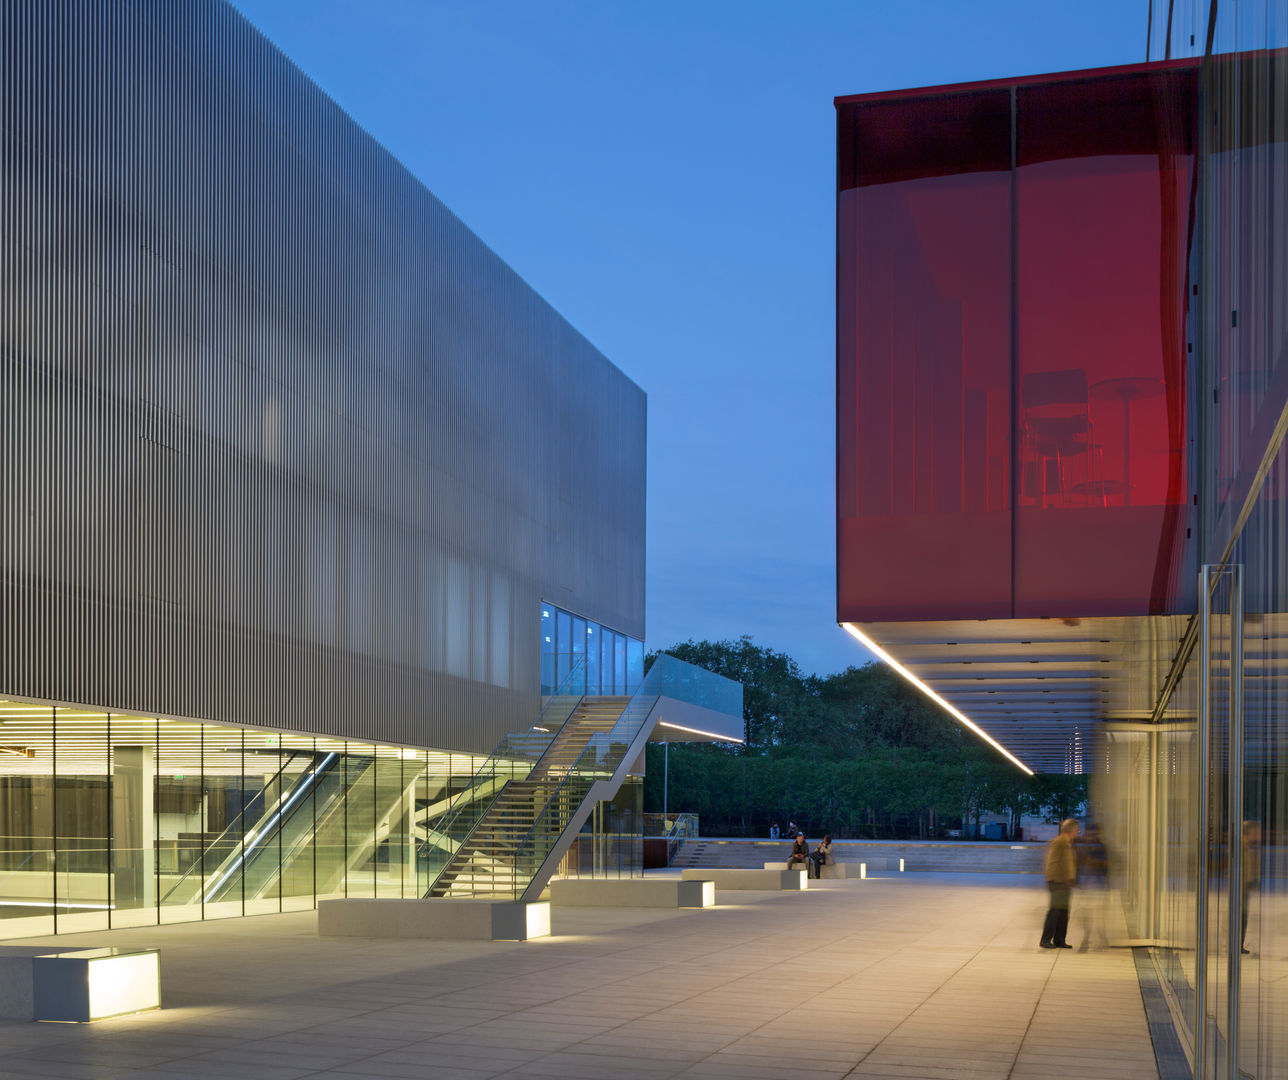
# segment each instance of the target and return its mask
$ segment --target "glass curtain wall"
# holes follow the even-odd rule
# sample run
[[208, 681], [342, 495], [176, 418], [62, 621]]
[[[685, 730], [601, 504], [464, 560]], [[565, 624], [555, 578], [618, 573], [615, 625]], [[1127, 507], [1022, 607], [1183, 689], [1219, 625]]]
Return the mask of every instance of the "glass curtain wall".
[[644, 677], [644, 643], [593, 621], [574, 615], [548, 603], [542, 603], [542, 695], [551, 696], [585, 657], [584, 680], [573, 691], [591, 695], [622, 696], [634, 694]]
[[313, 907], [320, 897], [419, 897], [418, 865], [438, 838], [434, 827], [468, 785], [482, 757], [297, 734], [15, 701], [0, 701], [0, 938], [228, 917]]
[[613, 879], [639, 877], [643, 875], [643, 777], [628, 776], [615, 798], [599, 802], [560, 865], [558, 872], [561, 877], [589, 877]]

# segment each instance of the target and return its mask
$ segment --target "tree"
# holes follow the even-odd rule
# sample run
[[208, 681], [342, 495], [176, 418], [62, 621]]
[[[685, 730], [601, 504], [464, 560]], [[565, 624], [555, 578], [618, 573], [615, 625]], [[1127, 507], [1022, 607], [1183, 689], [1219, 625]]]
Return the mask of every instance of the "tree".
[[[665, 650], [679, 659], [743, 682], [746, 747], [715, 744], [673, 745], [670, 752], [670, 807], [698, 813], [708, 835], [765, 835], [772, 820], [785, 826], [790, 816], [812, 836], [934, 836], [937, 819], [963, 817], [964, 825], [988, 811], [1006, 811], [1014, 827], [1019, 814], [1036, 805], [1035, 784], [888, 668], [872, 663], [823, 678], [804, 676], [790, 656], [755, 645], [749, 636], [735, 641], [688, 641]], [[644, 799], [651, 810], [662, 808], [662, 748], [649, 747]]]
[[1086, 803], [1088, 795], [1087, 778], [1082, 775], [1046, 774], [1035, 777], [1033, 797], [1038, 811], [1043, 813], [1048, 822], [1059, 822], [1074, 815]]

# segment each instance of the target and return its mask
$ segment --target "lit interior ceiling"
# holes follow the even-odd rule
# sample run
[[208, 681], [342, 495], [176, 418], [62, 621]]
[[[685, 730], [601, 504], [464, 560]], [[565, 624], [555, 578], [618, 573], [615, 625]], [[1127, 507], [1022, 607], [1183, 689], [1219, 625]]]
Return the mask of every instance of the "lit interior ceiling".
[[1185, 631], [1189, 616], [1147, 616], [1117, 618], [990, 620], [930, 622], [862, 623], [859, 628], [913, 673], [1037, 773], [1091, 772], [1091, 752], [1097, 723], [1109, 720], [1150, 720], [1161, 685]]
[[[421, 762], [438, 771], [472, 771], [483, 759], [472, 755], [410, 749], [308, 735], [141, 716], [61, 706], [55, 710], [47, 705], [0, 699], [0, 774], [63, 775], [107, 775], [110, 747], [143, 746], [154, 750], [157, 771], [162, 774], [239, 776], [255, 770], [254, 762], [261, 757], [266, 771], [277, 772], [279, 751], [335, 752]], [[55, 728], [57, 735], [57, 757], [54, 753]]]

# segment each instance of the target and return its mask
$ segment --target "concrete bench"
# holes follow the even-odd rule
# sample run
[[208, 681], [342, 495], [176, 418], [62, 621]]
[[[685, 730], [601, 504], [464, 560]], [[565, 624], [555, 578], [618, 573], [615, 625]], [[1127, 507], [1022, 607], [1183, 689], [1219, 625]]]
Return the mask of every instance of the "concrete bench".
[[45, 947], [0, 947], [0, 1019], [75, 1022], [84, 1022], [160, 1008], [159, 952], [155, 949], [87, 948], [55, 950]]
[[561, 879], [550, 882], [550, 902], [556, 906], [634, 907], [684, 908], [689, 907], [712, 907], [715, 902], [715, 887], [712, 880], [682, 880], [673, 878], [608, 880], [602, 879]]
[[546, 902], [521, 903], [507, 900], [460, 898], [402, 899], [351, 899], [321, 900], [318, 905], [318, 932], [320, 936], [468, 940], [522, 940], [550, 936], [550, 904]]
[[781, 862], [778, 869], [729, 869], [723, 868], [685, 869], [680, 872], [682, 880], [708, 880], [713, 882], [717, 890], [802, 891], [808, 888], [806, 871], [783, 869]]
[[[822, 865], [821, 870], [821, 879], [858, 879], [866, 877], [867, 864], [856, 862], [832, 862]], [[777, 860], [764, 863], [764, 870], [781, 870], [787, 867], [785, 860]]]

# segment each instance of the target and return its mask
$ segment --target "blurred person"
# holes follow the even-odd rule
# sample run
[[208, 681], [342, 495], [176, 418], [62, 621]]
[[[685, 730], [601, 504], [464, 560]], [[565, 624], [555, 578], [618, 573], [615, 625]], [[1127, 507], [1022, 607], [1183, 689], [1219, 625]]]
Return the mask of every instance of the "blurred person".
[[1261, 827], [1259, 822], [1250, 819], [1243, 822], [1241, 828], [1242, 854], [1241, 860], [1242, 882], [1240, 913], [1240, 949], [1242, 954], [1249, 955], [1250, 951], [1245, 945], [1251, 892], [1259, 886], [1261, 875]]
[[1108, 863], [1107, 852], [1097, 825], [1088, 824], [1084, 834], [1074, 845], [1077, 868], [1077, 883], [1085, 898], [1081, 902], [1083, 938], [1078, 951], [1086, 951], [1090, 948], [1104, 948], [1108, 946], [1106, 927], [1107, 913], [1107, 881]]
[[1069, 917], [1071, 892], [1077, 882], [1077, 863], [1074, 845], [1080, 828], [1074, 819], [1066, 819], [1061, 825], [1058, 835], [1048, 844], [1045, 861], [1045, 875], [1050, 895], [1050, 905], [1044, 922], [1040, 948], [1072, 948], [1066, 941]]
[[780, 837], [780, 829], [778, 824], [776, 821], [771, 823], [769, 831], [769, 840], [778, 840]]

